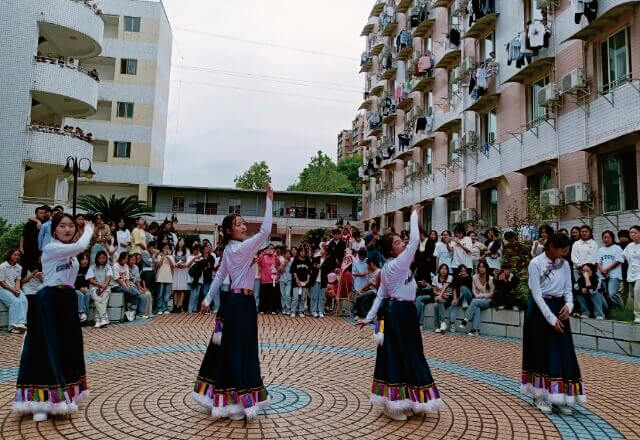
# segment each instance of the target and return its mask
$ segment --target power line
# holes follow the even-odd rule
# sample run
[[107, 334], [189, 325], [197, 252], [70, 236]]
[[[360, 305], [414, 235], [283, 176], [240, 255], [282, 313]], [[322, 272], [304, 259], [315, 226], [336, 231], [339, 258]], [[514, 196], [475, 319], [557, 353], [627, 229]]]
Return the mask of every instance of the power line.
[[255, 74], [244, 72], [237, 72], [211, 68], [203, 67], [179, 65], [173, 65], [172, 67], [182, 70], [196, 71], [222, 75], [226, 76], [253, 79], [278, 83], [320, 88], [343, 92], [351, 92], [361, 94], [362, 91], [340, 84], [328, 82], [304, 80], [292, 78]]
[[218, 84], [205, 82], [201, 82], [178, 80], [180, 83], [187, 84], [197, 85], [220, 88], [252, 92], [282, 96], [310, 99], [324, 101], [343, 103], [348, 104], [353, 106], [355, 102], [349, 101], [329, 98], [288, 93], [277, 92], [261, 89], [238, 87], [234, 86], [230, 86], [226, 84]]
[[299, 48], [278, 44], [261, 41], [247, 39], [234, 36], [213, 33], [183, 28], [173, 28], [178, 31], [193, 33], [210, 37], [223, 39], [245, 43], [292, 51], [297, 52], [320, 56], [324, 56], [349, 60], [351, 61], [360, 59], [354, 57], [307, 49]]

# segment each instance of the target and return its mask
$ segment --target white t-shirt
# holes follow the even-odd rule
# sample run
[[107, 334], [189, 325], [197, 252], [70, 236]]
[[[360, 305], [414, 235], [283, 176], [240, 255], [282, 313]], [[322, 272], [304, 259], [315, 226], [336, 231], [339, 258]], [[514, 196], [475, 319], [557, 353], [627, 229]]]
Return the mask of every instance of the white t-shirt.
[[[502, 247], [500, 247], [497, 252], [496, 254], [488, 255], [485, 259], [486, 262], [490, 269], [501, 269]], [[493, 241], [489, 244], [488, 249], [490, 249], [494, 243]], [[496, 257], [494, 259], [492, 255]]]
[[354, 256], [357, 256], [359, 250], [362, 249], [366, 248], [365, 241], [361, 237], [360, 241], [356, 241], [355, 239], [352, 239], [350, 247]]
[[111, 287], [115, 287], [120, 286], [116, 281], [119, 277], [124, 281], [130, 280], [131, 276], [130, 277], [130, 272], [128, 264], [122, 265], [122, 266], [118, 263], [113, 264], [113, 277]]
[[[434, 249], [434, 256], [439, 258], [438, 266], [443, 265], [441, 264], [446, 264], [451, 271], [452, 267], [453, 253], [448, 251], [446, 244], [441, 241], [438, 241]], [[438, 268], [436, 266], [436, 271]]]
[[[127, 251], [129, 247], [132, 240], [132, 238], [131, 234], [129, 230], [125, 229], [126, 230], [117, 230], [116, 234], [118, 243], [118, 254]], [[125, 245], [121, 243], [130, 243]]]
[[70, 286], [74, 286], [79, 268], [79, 264], [76, 256], [86, 250], [93, 234], [93, 228], [87, 225], [84, 230], [83, 234], [77, 242], [66, 244], [54, 239], [53, 239], [44, 247], [41, 260], [44, 274], [44, 285], [53, 287], [61, 285]]
[[[21, 288], [24, 294], [28, 296], [30, 295], [34, 295], [43, 287], [43, 283], [39, 279], [35, 277], [31, 277], [27, 283], [22, 284]], [[31, 274], [30, 270], [27, 275]]]
[[[597, 263], [601, 265], [603, 269], [605, 269], [615, 262], [624, 263], [624, 258], [622, 248], [616, 244], [612, 244], [610, 247], [603, 246], [598, 249], [596, 257]], [[622, 268], [620, 264], [618, 266], [609, 272], [609, 278], [622, 280]]]
[[100, 283], [104, 283], [108, 277], [113, 277], [113, 272], [111, 266], [107, 264], [101, 267], [97, 267], [93, 263], [88, 270], [86, 276], [85, 276], [88, 281], [94, 278]]
[[6, 261], [0, 264], [0, 281], [3, 281], [11, 287], [14, 288], [17, 280], [21, 279], [22, 268], [19, 264], [11, 265]]
[[640, 244], [632, 242], [627, 245], [628, 246], [624, 249], [623, 254], [628, 263], [627, 280], [629, 282], [637, 281], [640, 280]]
[[466, 236], [461, 239], [462, 246], [454, 241], [451, 244], [453, 248], [453, 254], [452, 267], [456, 268], [462, 265], [468, 268], [473, 268], [473, 263], [472, 256], [471, 252], [468, 253], [463, 250], [462, 245], [470, 251], [472, 250], [473, 243], [471, 237]]

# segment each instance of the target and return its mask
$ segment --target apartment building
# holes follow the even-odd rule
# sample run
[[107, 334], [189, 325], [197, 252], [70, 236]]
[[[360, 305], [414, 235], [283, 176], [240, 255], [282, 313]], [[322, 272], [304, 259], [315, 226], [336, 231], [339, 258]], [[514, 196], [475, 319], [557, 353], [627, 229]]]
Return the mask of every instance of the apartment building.
[[621, 229], [639, 223], [640, 105], [640, 3], [636, 1], [600, 0], [589, 3], [585, 11], [575, 9], [578, 3], [567, 0], [392, 0], [375, 2], [362, 34], [366, 39], [366, 50], [361, 57], [361, 72], [365, 73], [366, 92], [361, 107], [367, 110], [367, 135], [359, 144], [364, 148], [365, 162], [360, 171], [363, 185], [364, 219], [400, 229], [406, 224], [412, 204], [425, 204], [424, 227], [443, 230], [459, 222], [480, 220], [486, 225], [508, 226], [515, 214], [522, 218], [531, 205], [539, 204], [554, 227], [590, 224], [598, 238], [603, 229]]
[[343, 160], [351, 157], [353, 153], [353, 130], [342, 130], [337, 137], [337, 161], [339, 162]]
[[141, 0], [82, 1], [78, 0], [9, 0], [3, 3], [3, 14], [0, 20], [0, 57], [6, 61], [0, 89], [0, 109], [3, 115], [0, 127], [2, 163], [0, 205], [1, 215], [12, 222], [21, 221], [33, 213], [34, 207], [43, 203], [68, 205], [71, 197], [69, 179], [63, 172], [69, 156], [81, 159], [81, 169], [87, 171], [91, 162], [92, 180], [81, 178], [78, 193], [134, 195], [146, 198], [148, 183], [161, 181], [163, 172], [172, 38], [168, 21], [161, 2]]

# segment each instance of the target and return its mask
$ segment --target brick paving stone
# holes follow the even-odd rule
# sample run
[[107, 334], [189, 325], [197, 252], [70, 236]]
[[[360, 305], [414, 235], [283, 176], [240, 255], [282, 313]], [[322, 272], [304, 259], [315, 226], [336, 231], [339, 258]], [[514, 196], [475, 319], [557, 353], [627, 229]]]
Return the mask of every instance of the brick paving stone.
[[532, 407], [529, 400], [516, 392], [521, 359], [520, 346], [509, 341], [454, 335], [423, 334], [425, 350], [447, 407], [437, 415], [415, 416], [404, 422], [392, 422], [370, 405], [369, 398], [375, 351], [371, 338], [371, 330], [358, 330], [351, 324], [339, 318], [311, 319], [292, 319], [279, 316], [260, 316], [260, 332], [262, 373], [274, 399], [274, 406], [255, 423], [211, 419], [209, 412], [191, 400], [190, 391], [211, 333], [213, 317], [183, 314], [162, 316], [141, 325], [114, 325], [101, 330], [83, 328], [92, 399], [75, 415], [36, 424], [28, 417], [19, 417], [10, 413], [21, 341], [19, 336], [0, 334], [0, 439], [136, 439], [273, 438], [350, 440], [355, 439], [507, 439], [518, 438], [547, 439], [589, 437], [597, 431], [601, 438], [640, 438], [640, 411], [632, 403], [640, 390], [637, 381], [640, 364], [632, 359], [585, 354], [579, 356], [590, 402], [589, 413], [581, 413], [579, 417], [545, 416]]

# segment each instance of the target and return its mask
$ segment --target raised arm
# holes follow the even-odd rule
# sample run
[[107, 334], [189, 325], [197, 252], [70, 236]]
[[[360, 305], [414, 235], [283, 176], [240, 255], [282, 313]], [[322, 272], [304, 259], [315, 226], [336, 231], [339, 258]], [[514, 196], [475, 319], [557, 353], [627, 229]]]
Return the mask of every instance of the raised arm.
[[[532, 260], [529, 265], [528, 269], [529, 277], [529, 285], [534, 301], [547, 321], [552, 326], [556, 326], [557, 318], [549, 308], [545, 301], [541, 292], [540, 281], [541, 274], [537, 264], [535, 264], [535, 260]], [[569, 272], [568, 285], [569, 292], [571, 290], [571, 278]]]
[[392, 273], [401, 270], [408, 270], [412, 263], [419, 245], [418, 209], [414, 208], [410, 218], [410, 232], [409, 243], [400, 255], [393, 260], [386, 263], [385, 266], [389, 264], [389, 269], [384, 268]]
[[88, 224], [85, 227], [83, 234], [77, 242], [67, 244], [56, 241], [52, 241], [47, 244], [43, 250], [42, 260], [52, 260], [73, 257], [81, 253], [87, 249], [93, 233], [93, 227]]
[[264, 219], [259, 232], [252, 237], [242, 242], [236, 250], [235, 252], [241, 253], [246, 257], [250, 259], [254, 256], [260, 246], [265, 243], [265, 242], [271, 233], [273, 219], [272, 218], [273, 191], [270, 187], [267, 191], [266, 203]]

